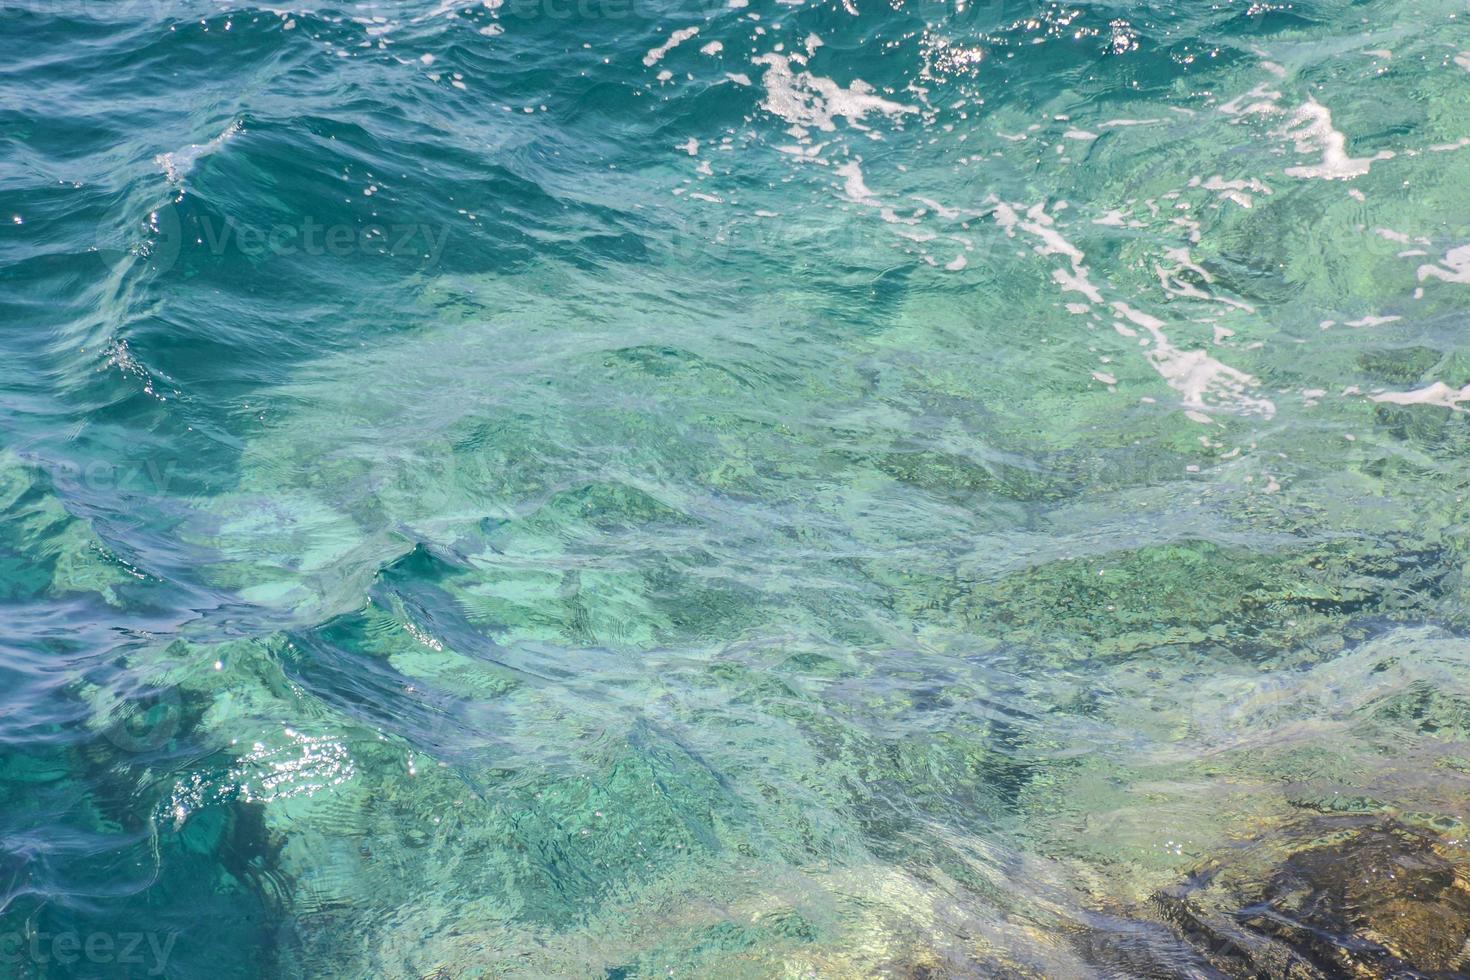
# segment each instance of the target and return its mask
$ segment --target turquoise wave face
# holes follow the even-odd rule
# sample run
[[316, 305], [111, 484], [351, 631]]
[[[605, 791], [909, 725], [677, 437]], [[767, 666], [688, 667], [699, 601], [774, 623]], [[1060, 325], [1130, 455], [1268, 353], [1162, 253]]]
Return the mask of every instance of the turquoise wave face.
[[178, 0], [36, 1], [0, 5], [0, 976], [28, 977], [670, 977], [1457, 975], [1466, 965], [1470, 704], [1465, 467], [1470, 401], [1470, 43], [1463, 6], [1437, 0], [1184, 4], [902, 0], [413, 0], [272, 7]]

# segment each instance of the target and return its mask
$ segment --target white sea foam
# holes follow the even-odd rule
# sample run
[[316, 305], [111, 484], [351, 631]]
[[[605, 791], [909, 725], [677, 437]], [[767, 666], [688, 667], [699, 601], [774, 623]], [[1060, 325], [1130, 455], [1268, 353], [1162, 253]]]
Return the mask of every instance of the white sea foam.
[[854, 160], [835, 167], [834, 172], [844, 178], [844, 191], [849, 198], [859, 203], [874, 203], [874, 194], [865, 183], [860, 165], [860, 161]]
[[814, 75], [807, 71], [792, 72], [793, 57], [775, 52], [755, 57], [752, 62], [766, 67], [762, 80], [767, 92], [762, 107], [795, 125], [831, 132], [836, 128], [835, 120], [841, 118], [859, 129], [869, 113], [876, 112], [893, 119], [918, 111], [917, 107], [890, 100], [874, 94], [875, 90], [861, 79], [854, 80], [849, 88], [844, 88], [832, 79]]
[[1457, 390], [1452, 388], [1443, 382], [1436, 382], [1424, 388], [1406, 392], [1384, 392], [1370, 396], [1371, 401], [1407, 405], [1423, 404], [1449, 408], [1461, 411], [1457, 406], [1462, 402], [1470, 401], [1470, 383]]
[[1128, 321], [1144, 328], [1155, 342], [1145, 355], [1164, 380], [1182, 396], [1182, 404], [1188, 409], [1201, 410], [1215, 408], [1246, 414], [1259, 414], [1269, 418], [1275, 414], [1275, 406], [1270, 400], [1254, 396], [1249, 392], [1258, 385], [1254, 377], [1219, 361], [1201, 349], [1185, 351], [1174, 346], [1164, 332], [1164, 322], [1121, 301], [1114, 301], [1111, 306]]
[[1300, 178], [1349, 179], [1368, 173], [1372, 163], [1393, 158], [1393, 151], [1381, 151], [1372, 157], [1354, 158], [1346, 152], [1346, 136], [1333, 127], [1330, 109], [1309, 98], [1296, 112], [1289, 127], [1282, 133], [1295, 141], [1298, 152], [1321, 152], [1321, 160], [1317, 164], [1289, 167], [1284, 171], [1287, 175]]
[[1263, 182], [1255, 178], [1227, 180], [1220, 175], [1214, 175], [1202, 181], [1198, 177], [1191, 179], [1190, 187], [1199, 186], [1207, 190], [1221, 192], [1221, 198], [1230, 200], [1244, 208], [1253, 208], [1254, 198], [1245, 191], [1268, 195], [1273, 193], [1270, 187]]
[[[1109, 304], [1115, 316], [1115, 330], [1124, 337], [1138, 336], [1129, 323], [1146, 331], [1148, 347], [1144, 355], [1151, 365], [1181, 397], [1181, 406], [1192, 420], [1212, 423], [1205, 410], [1219, 410], [1242, 414], [1255, 414], [1270, 418], [1276, 413], [1274, 403], [1253, 393], [1258, 384], [1254, 377], [1219, 361], [1204, 350], [1183, 350], [1175, 346], [1165, 332], [1165, 321], [1117, 299]], [[1083, 252], [1061, 234], [1041, 203], [1027, 209], [1024, 218], [1014, 205], [993, 199], [993, 218], [1009, 237], [1023, 231], [1040, 241], [1033, 249], [1040, 255], [1060, 255], [1069, 260], [1070, 268], [1053, 268], [1051, 277], [1065, 293], [1079, 293], [1096, 305], [1105, 302], [1102, 292], [1091, 280]]]
[[643, 65], [650, 67], [659, 62], [669, 52], [685, 41], [698, 35], [700, 31], [699, 27], [692, 26], [673, 31], [664, 43], [649, 50], [643, 58]]
[[199, 160], [216, 152], [243, 129], [240, 120], [234, 120], [221, 133], [206, 143], [190, 145], [178, 150], [157, 155], [154, 160], [162, 169], [170, 183], [178, 184], [186, 175], [190, 173]]
[[1417, 271], [1417, 277], [1420, 282], [1433, 278], [1452, 283], [1470, 283], [1470, 244], [1449, 250], [1438, 265], [1432, 264], [1421, 265]]

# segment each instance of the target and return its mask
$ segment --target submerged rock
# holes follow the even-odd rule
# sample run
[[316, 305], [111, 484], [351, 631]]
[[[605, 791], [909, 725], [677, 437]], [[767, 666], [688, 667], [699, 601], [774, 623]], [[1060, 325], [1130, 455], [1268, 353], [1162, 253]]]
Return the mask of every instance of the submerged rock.
[[1470, 967], [1470, 858], [1461, 841], [1445, 841], [1392, 819], [1332, 818], [1311, 827], [1319, 836], [1274, 863], [1261, 868], [1258, 860], [1277, 846], [1272, 842], [1256, 841], [1243, 853], [1156, 894], [1150, 902], [1155, 912], [1226, 975], [1238, 977], [1459, 977]]

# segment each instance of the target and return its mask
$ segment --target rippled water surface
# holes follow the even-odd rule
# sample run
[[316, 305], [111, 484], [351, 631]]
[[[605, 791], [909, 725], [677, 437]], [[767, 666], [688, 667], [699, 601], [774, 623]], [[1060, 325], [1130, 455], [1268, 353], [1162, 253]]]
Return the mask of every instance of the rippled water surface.
[[1445, 0], [1045, 3], [1025, 0], [412, 0], [352, 3], [23, 0], [0, 7], [0, 977], [811, 977], [1458, 976], [1470, 971], [1470, 533], [1470, 315], [1470, 11]]

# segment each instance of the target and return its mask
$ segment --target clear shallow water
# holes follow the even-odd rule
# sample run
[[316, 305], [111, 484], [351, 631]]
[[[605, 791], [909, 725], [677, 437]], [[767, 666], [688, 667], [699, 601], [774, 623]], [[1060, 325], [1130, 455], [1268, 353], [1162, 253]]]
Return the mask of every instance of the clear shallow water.
[[1470, 38], [1463, 9], [1439, 2], [1174, 5], [527, 3], [494, 6], [418, 3], [273, 8], [160, 2], [7, 4], [0, 13], [0, 413], [0, 672], [0, 953], [11, 976], [931, 976], [1452, 975], [1464, 969], [1470, 645], [1465, 638], [1466, 301], [1470, 291]]

